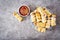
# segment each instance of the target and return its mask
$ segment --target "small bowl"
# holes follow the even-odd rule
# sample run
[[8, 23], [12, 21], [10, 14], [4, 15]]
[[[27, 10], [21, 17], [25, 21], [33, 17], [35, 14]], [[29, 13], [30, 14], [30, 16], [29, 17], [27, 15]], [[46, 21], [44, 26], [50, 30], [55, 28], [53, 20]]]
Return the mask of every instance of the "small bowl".
[[[24, 17], [28, 16], [30, 12], [30, 8], [25, 4], [24, 4], [20, 6], [19, 10], [19, 14], [23, 17]], [[23, 16], [25, 15], [22, 15], [20, 11], [21, 7], [22, 7], [25, 6], [27, 7], [29, 12], [28, 11], [27, 15]]]

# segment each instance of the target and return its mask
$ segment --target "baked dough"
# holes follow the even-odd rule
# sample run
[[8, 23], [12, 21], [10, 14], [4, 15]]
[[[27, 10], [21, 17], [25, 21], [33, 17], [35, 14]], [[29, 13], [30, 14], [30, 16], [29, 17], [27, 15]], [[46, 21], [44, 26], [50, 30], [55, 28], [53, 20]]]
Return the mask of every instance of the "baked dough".
[[52, 15], [51, 20], [51, 26], [56, 26], [56, 15]]
[[22, 21], [24, 19], [22, 17], [18, 15], [18, 13], [14, 11], [13, 14], [19, 21]]
[[35, 13], [37, 22], [41, 21], [42, 19], [41, 18], [41, 14], [38, 12]]
[[39, 22], [37, 22], [37, 27], [45, 27], [45, 23]]
[[42, 28], [41, 31], [42, 32], [46, 32], [46, 28]]
[[31, 15], [31, 19], [34, 25], [35, 25], [35, 29], [40, 32], [45, 32], [47, 28], [48, 30], [51, 26], [55, 26], [56, 24], [56, 15], [55, 15], [51, 13], [44, 7], [38, 7], [37, 9], [33, 11], [30, 15]]
[[45, 12], [48, 17], [49, 15], [50, 17], [51, 13], [46, 7], [43, 7], [43, 11]]
[[36, 18], [35, 13], [31, 13], [31, 21], [34, 22], [36, 21]]
[[50, 24], [51, 26], [50, 21], [51, 20], [47, 20], [46, 27], [46, 28], [50, 28]]

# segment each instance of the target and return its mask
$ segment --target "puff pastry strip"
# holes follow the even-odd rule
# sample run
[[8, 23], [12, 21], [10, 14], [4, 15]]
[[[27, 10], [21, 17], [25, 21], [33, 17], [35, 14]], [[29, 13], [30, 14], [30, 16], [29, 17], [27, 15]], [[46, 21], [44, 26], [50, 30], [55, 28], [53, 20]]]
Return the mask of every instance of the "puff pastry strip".
[[13, 12], [13, 15], [20, 21], [21, 21], [24, 19], [20, 16], [19, 16], [17, 12]]

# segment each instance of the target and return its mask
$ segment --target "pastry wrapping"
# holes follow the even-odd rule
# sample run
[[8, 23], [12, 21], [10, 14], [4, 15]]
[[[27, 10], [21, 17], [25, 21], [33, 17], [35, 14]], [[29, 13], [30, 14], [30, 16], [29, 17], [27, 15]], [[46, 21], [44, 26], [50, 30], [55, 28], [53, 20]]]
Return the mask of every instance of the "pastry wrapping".
[[24, 20], [23, 19], [21, 16], [19, 16], [17, 12], [14, 12], [13, 15], [20, 21]]

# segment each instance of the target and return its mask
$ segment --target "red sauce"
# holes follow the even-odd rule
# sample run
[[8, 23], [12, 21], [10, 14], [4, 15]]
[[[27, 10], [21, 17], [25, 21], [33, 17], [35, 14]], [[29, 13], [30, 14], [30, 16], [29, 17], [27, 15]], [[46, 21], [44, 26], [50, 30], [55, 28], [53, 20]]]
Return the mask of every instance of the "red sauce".
[[29, 10], [27, 6], [21, 6], [19, 9], [19, 13], [24, 16], [26, 16], [29, 12]]

